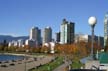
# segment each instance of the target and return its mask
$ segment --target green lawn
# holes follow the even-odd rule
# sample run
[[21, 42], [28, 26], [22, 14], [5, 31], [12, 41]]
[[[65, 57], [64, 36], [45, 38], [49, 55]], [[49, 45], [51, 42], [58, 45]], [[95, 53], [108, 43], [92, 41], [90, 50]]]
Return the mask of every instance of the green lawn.
[[49, 63], [41, 66], [37, 68], [34, 68], [28, 71], [51, 71], [55, 69], [57, 67], [63, 63], [63, 58], [62, 57], [58, 57], [53, 61], [52, 61]]
[[78, 69], [82, 67], [83, 65], [80, 61], [80, 59], [76, 58], [74, 59], [73, 60], [71, 66], [72, 69]]

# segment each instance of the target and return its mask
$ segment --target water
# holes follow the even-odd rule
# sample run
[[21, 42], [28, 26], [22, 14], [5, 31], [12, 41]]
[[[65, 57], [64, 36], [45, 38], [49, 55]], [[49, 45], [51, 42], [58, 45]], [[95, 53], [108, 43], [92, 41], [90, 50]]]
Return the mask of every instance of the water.
[[21, 56], [9, 55], [0, 54], [0, 61], [4, 61], [15, 60], [23, 59], [25, 57]]
[[86, 57], [80, 60], [80, 62], [84, 64], [88, 61], [92, 60], [91, 57]]

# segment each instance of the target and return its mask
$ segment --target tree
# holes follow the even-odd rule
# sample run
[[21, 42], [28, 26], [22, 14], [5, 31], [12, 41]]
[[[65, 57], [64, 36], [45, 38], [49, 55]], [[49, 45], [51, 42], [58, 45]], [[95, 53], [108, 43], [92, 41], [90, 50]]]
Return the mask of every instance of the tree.
[[108, 52], [108, 37], [106, 43], [106, 44], [104, 48], [104, 51], [107, 52]]
[[8, 48], [9, 51], [14, 52], [16, 51], [16, 47], [14, 46], [12, 46]]
[[6, 40], [5, 40], [1, 43], [0, 44], [0, 50], [2, 51], [7, 50], [8, 45]]
[[45, 53], [49, 53], [50, 51], [50, 47], [43, 46], [43, 48], [42, 46], [40, 52]]
[[31, 52], [36, 53], [40, 53], [40, 51], [41, 47], [33, 47], [29, 49], [30, 51]]

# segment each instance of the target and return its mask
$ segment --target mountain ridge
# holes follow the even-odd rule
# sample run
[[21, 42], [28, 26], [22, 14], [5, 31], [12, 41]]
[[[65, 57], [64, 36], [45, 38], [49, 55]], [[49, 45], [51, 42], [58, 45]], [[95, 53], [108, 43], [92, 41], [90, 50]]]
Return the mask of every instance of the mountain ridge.
[[29, 36], [19, 36], [15, 37], [17, 36], [5, 35], [0, 35], [0, 42], [3, 42], [5, 39], [8, 43], [9, 42], [13, 40], [16, 40], [14, 41], [21, 39], [25, 40], [29, 38]]

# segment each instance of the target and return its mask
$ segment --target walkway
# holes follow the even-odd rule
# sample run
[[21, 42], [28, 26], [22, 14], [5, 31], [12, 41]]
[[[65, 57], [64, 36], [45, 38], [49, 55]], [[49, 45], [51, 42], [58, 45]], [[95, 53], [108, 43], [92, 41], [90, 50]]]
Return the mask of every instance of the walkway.
[[[11, 62], [7, 63], [4, 64], [8, 66], [6, 67], [1, 67], [1, 63], [0, 66], [0, 71], [23, 71], [27, 71], [32, 68], [36, 68], [38, 66], [48, 63], [53, 59], [55, 58], [51, 56], [46, 56], [42, 58], [38, 58], [37, 61], [27, 61], [25, 66], [25, 60], [21, 61], [19, 62], [21, 63], [15, 62], [14, 64], [16, 65], [9, 65], [10, 63]], [[11, 63], [13, 63], [12, 61]], [[26, 66], [26, 70], [25, 69]]]
[[65, 71], [65, 68], [71, 64], [71, 62], [67, 63], [69, 62], [65, 62], [65, 63], [61, 65], [52, 71]]

